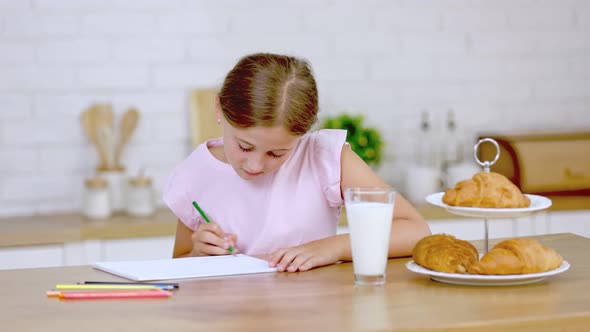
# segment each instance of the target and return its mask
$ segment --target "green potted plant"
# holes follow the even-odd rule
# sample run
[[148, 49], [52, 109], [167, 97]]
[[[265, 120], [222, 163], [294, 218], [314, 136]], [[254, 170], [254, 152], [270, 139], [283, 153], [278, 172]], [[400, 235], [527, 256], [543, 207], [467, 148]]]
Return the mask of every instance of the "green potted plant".
[[347, 138], [346, 140], [350, 145], [353, 151], [359, 155], [368, 165], [378, 166], [381, 161], [383, 149], [383, 141], [379, 132], [376, 128], [370, 127], [365, 127], [364, 123], [364, 117], [361, 115], [351, 115], [346, 113], [323, 119], [321, 127], [327, 129], [343, 129], [347, 130]]

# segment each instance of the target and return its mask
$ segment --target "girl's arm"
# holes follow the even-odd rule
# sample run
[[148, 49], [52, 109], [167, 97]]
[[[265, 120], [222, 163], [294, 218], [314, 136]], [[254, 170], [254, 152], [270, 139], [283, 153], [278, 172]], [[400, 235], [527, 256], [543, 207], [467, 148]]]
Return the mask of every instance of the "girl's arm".
[[[341, 234], [314, 241], [295, 247], [282, 249], [272, 254], [268, 258], [271, 267], [277, 267], [278, 271], [286, 271], [291, 272], [308, 270], [312, 268], [335, 263], [339, 261], [351, 261], [352, 257], [349, 234]], [[389, 257], [409, 256], [416, 242], [423, 237], [431, 234], [430, 229], [421, 216], [400, 194], [396, 194], [395, 208], [390, 236]], [[341, 159], [341, 195], [346, 187], [376, 187], [389, 188], [387, 184], [379, 178], [367, 164], [346, 145], [342, 148]]]
[[173, 251], [173, 258], [187, 257], [191, 256], [193, 248], [193, 244], [192, 239], [193, 230], [187, 227], [184, 223], [177, 219], [177, 224], [176, 233]]

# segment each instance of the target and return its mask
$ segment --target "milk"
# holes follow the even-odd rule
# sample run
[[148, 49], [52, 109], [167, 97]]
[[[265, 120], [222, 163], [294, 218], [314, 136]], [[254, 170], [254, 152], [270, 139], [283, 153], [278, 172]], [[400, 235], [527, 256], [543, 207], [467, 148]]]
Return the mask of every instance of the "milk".
[[390, 234], [394, 207], [394, 203], [361, 202], [356, 203], [350, 203], [346, 205], [347, 219], [350, 231], [353, 261], [354, 275], [373, 276], [384, 275], [387, 263]]

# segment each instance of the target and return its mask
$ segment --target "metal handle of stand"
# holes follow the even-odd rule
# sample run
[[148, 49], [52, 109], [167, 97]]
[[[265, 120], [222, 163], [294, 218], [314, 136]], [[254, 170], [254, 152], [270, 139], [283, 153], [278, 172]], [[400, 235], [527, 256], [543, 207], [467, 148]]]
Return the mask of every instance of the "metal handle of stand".
[[[484, 168], [484, 172], [490, 172], [490, 167], [496, 163], [499, 158], [500, 154], [500, 149], [499, 145], [494, 139], [488, 138], [483, 138], [478, 141], [474, 147], [474, 158], [477, 163]], [[491, 161], [481, 161], [478, 157], [478, 153], [480, 145], [485, 142], [489, 142], [493, 144], [494, 145], [496, 149], [496, 153], [495, 158]]]
[[[498, 143], [494, 139], [488, 138], [483, 138], [478, 141], [474, 147], [474, 159], [479, 165], [483, 167], [483, 172], [490, 172], [490, 167], [495, 164], [498, 160], [500, 156], [500, 148]], [[496, 155], [492, 161], [481, 161], [478, 157], [478, 153], [480, 145], [486, 142], [492, 143], [496, 149]], [[488, 219], [484, 217], [484, 254], [488, 252], [489, 248], [489, 234]]]

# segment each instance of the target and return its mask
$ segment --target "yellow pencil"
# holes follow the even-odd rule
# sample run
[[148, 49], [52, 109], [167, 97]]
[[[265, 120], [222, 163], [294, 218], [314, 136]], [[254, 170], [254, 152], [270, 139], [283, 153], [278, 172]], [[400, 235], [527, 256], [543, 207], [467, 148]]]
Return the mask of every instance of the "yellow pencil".
[[54, 289], [57, 290], [109, 290], [107, 289], [114, 290], [173, 290], [174, 288], [170, 286], [144, 285], [132, 285], [110, 284], [57, 284]]

